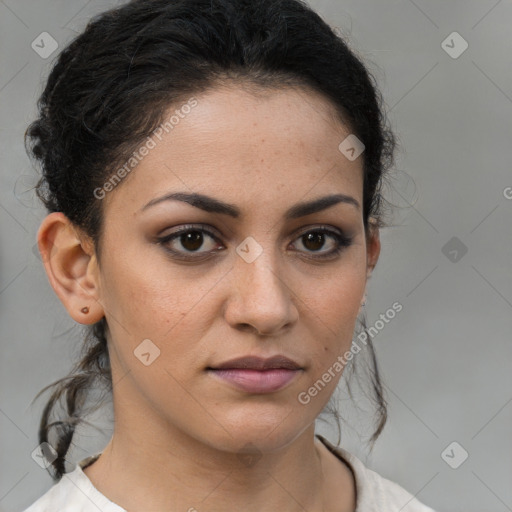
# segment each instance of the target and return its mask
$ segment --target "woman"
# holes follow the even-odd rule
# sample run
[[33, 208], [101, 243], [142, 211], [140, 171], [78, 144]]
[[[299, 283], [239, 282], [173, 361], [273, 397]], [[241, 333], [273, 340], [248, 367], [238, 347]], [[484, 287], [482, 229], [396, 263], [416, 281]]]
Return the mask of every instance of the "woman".
[[[38, 244], [51, 285], [74, 321], [92, 326], [82, 360], [68, 379], [59, 380], [43, 414], [39, 435], [42, 450], [57, 483], [27, 510], [175, 511], [432, 511], [399, 486], [365, 467], [358, 458], [315, 434], [315, 420], [326, 406], [348, 363], [351, 369], [357, 358], [351, 342], [368, 280], [380, 254], [379, 227], [383, 226], [380, 184], [392, 161], [395, 140], [384, 120], [380, 97], [367, 70], [339, 36], [304, 4], [296, 0], [136, 0], [99, 16], [59, 55], [40, 101], [40, 117], [27, 129], [27, 143], [44, 171], [37, 192], [49, 211], [38, 232]], [[115, 419], [114, 434], [103, 451], [81, 461], [67, 474], [63, 464], [77, 424], [83, 420], [87, 390], [99, 379], [112, 393]], [[373, 383], [379, 416], [374, 442], [386, 422], [386, 407], [376, 365]], [[66, 415], [53, 425], [50, 418], [60, 399], [65, 399]]]

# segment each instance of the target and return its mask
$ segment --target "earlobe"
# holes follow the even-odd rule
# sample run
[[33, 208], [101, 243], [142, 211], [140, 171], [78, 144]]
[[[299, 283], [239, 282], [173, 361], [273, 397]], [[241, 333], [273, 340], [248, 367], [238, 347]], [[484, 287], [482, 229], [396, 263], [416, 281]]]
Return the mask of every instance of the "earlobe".
[[93, 245], [86, 237], [80, 236], [78, 231], [68, 218], [61, 212], [53, 212], [44, 219], [38, 231], [37, 238], [38, 245], [50, 284], [72, 318], [82, 324], [91, 324], [100, 320], [104, 315], [104, 309], [100, 302], [99, 285], [99, 271]]
[[379, 228], [375, 222], [371, 221], [369, 225], [369, 236], [367, 239], [367, 278], [370, 278], [373, 271], [377, 263], [380, 253], [381, 248]]

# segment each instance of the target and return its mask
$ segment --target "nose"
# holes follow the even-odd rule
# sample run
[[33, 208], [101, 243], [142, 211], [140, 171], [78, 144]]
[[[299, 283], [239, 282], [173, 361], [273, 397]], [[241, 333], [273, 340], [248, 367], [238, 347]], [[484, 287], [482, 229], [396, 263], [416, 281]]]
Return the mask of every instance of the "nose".
[[236, 329], [248, 331], [252, 330], [261, 335], [279, 335], [284, 328], [289, 328], [298, 320], [298, 311], [293, 298], [293, 291], [287, 283], [276, 259], [265, 249], [255, 260], [249, 263], [237, 255], [231, 274], [232, 291], [225, 310], [225, 317], [228, 323]]

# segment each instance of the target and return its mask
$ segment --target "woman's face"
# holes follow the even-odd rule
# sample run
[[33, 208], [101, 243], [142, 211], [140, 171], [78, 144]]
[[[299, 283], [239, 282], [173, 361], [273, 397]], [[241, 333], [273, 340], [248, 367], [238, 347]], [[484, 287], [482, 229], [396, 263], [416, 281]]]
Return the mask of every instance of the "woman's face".
[[[351, 131], [331, 118], [332, 105], [322, 97], [304, 89], [267, 90], [257, 97], [238, 86], [216, 88], [198, 96], [191, 109], [174, 104], [166, 120], [178, 109], [180, 121], [172, 120], [172, 129], [156, 131], [147, 154], [121, 183], [106, 194], [101, 263], [97, 270], [97, 296], [109, 326], [109, 349], [113, 373], [116, 423], [129, 421], [131, 430], [159, 435], [158, 429], [169, 428], [219, 449], [238, 451], [249, 441], [263, 451], [271, 451], [292, 441], [310, 426], [325, 406], [342, 373], [334, 363], [349, 350], [369, 271], [379, 255], [378, 235], [367, 245], [362, 218], [362, 156], [350, 161], [338, 147]], [[281, 355], [295, 362], [301, 369], [211, 371], [229, 360], [245, 356], [271, 357]], [[347, 196], [347, 201], [328, 201], [316, 208], [301, 208], [305, 204], [336, 195]], [[207, 196], [195, 205], [165, 196], [177, 194]], [[307, 392], [321, 378], [323, 389], [313, 394]], [[346, 247], [336, 239], [336, 234], [351, 240]], [[169, 237], [186, 227], [188, 235]], [[330, 379], [322, 377], [330, 369]]]

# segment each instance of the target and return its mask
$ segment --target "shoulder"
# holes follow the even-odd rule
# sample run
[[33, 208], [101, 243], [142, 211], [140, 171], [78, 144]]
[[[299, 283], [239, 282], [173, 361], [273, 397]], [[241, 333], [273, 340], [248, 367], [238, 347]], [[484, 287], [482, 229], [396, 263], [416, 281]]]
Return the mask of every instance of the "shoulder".
[[415, 512], [434, 512], [434, 510], [422, 503], [409, 492], [395, 482], [388, 479], [368, 468], [355, 456], [343, 450], [344, 456], [348, 458], [356, 470], [356, 483], [359, 476], [359, 483], [357, 489], [361, 499], [358, 505], [357, 512], [364, 510], [382, 510], [382, 506], [386, 511]]
[[356, 512], [376, 512], [384, 510], [387, 512], [435, 512], [433, 509], [423, 504], [410, 493], [398, 484], [382, 476], [376, 472], [366, 467], [360, 459], [343, 448], [334, 446], [321, 436], [318, 436], [334, 454], [344, 461], [352, 470], [356, 485]]
[[69, 503], [70, 498], [69, 493], [70, 490], [64, 475], [59, 482], [55, 484], [44, 494], [27, 508], [22, 511], [25, 512], [44, 512], [52, 510], [56, 507], [63, 507], [62, 510], [66, 510], [64, 507], [64, 503]]
[[64, 512], [72, 510], [79, 510], [87, 511], [86, 495], [77, 487], [73, 483], [77, 478], [77, 468], [71, 472], [66, 474], [44, 494], [27, 508], [22, 512], [49, 512], [53, 510], [58, 510]]
[[126, 512], [109, 500], [99, 492], [81, 469], [97, 458], [100, 454], [96, 454], [80, 461], [72, 471], [67, 473], [44, 494], [27, 508], [22, 512], [53, 512], [58, 509], [61, 512], [98, 512], [99, 509], [103, 512]]

